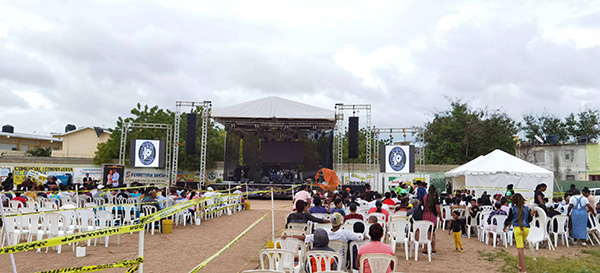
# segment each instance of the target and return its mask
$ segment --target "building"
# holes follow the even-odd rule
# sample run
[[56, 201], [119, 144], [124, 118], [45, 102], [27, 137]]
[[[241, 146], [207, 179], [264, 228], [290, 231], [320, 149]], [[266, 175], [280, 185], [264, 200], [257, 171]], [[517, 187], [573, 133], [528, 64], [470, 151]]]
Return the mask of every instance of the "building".
[[97, 149], [98, 144], [108, 141], [111, 134], [108, 130], [98, 127], [81, 127], [81, 128], [62, 133], [52, 133], [53, 138], [62, 141], [62, 149], [54, 151], [52, 155], [54, 157], [86, 158], [93, 158]]
[[522, 159], [554, 172], [555, 179], [560, 180], [572, 180], [593, 181], [600, 180], [600, 146], [596, 143], [588, 143], [586, 144], [541, 145], [537, 146], [528, 146], [522, 145], [517, 147], [516, 152], [516, 156]]
[[53, 150], [57, 150], [62, 149], [62, 140], [47, 136], [28, 134], [19, 133], [15, 133], [11, 130], [9, 131], [3, 130], [0, 134], [0, 155], [13, 156], [25, 156], [26, 152], [38, 148], [52, 148]]

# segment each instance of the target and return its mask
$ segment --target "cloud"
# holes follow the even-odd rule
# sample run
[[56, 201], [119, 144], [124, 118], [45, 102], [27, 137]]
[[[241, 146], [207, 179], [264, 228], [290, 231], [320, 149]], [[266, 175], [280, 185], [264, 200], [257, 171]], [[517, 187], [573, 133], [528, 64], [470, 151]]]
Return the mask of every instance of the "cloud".
[[138, 102], [173, 109], [176, 100], [213, 101], [213, 107], [226, 106], [271, 95], [275, 95], [330, 109], [338, 102], [349, 104], [372, 104], [373, 125], [383, 127], [422, 126], [436, 112], [448, 107], [448, 98], [460, 98], [477, 107], [501, 108], [517, 120], [525, 113], [547, 111], [561, 115], [587, 107], [600, 107], [596, 59], [600, 59], [598, 8], [596, 3], [491, 1], [433, 3], [429, 2], [383, 1], [375, 3], [349, 1], [344, 4], [326, 1], [306, 1], [301, 4], [275, 1], [109, 1], [66, 6], [57, 1], [44, 1], [45, 5], [32, 2], [14, 2], [0, 5], [0, 93], [7, 106], [1, 121], [15, 125], [17, 131], [45, 133], [59, 131], [68, 123], [84, 126], [115, 126], [116, 116], [126, 116]]

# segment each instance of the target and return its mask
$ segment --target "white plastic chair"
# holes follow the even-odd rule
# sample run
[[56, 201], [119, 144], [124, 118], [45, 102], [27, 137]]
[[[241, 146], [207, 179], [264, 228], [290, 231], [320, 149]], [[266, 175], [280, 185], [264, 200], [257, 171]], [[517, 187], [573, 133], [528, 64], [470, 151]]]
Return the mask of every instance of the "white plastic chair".
[[349, 245], [348, 249], [349, 255], [349, 260], [348, 262], [350, 266], [350, 272], [357, 272], [359, 271], [355, 269], [356, 267], [356, 258], [354, 254], [354, 248], [358, 254], [358, 249], [362, 246], [368, 243], [368, 241], [352, 241]]
[[373, 216], [377, 217], [379, 223], [383, 225], [385, 225], [387, 222], [386, 215], [382, 213], [378, 213], [374, 212], [376, 213], [369, 213], [367, 218], [368, 220], [368, 217]]
[[477, 221], [477, 214], [475, 217], [471, 217], [470, 213], [466, 218], [466, 223], [465, 228], [466, 226], [467, 237], [470, 238], [473, 231], [473, 230], [477, 231], [478, 226]]
[[[155, 226], [158, 225], [159, 232], [163, 233], [162, 232], [162, 225], [160, 221], [161, 220], [148, 223], [145, 225], [145, 229], [151, 231], [151, 234], [154, 235]], [[143, 215], [139, 215], [142, 216], [150, 215], [157, 212], [157, 208], [155, 206], [147, 205], [142, 205], [142, 209]]]
[[451, 211], [452, 213], [451, 206], [442, 206], [441, 209], [441, 226], [442, 230], [445, 230], [446, 224], [447, 221], [448, 223], [452, 220]]
[[[304, 256], [306, 252], [306, 246], [303, 241], [293, 238], [288, 238], [284, 239], [280, 238], [276, 238], [274, 243], [275, 247], [275, 248], [286, 249], [294, 252], [294, 258], [298, 258], [300, 262]], [[302, 268], [301, 264], [299, 268]]]
[[38, 202], [37, 202], [34, 200], [28, 200], [26, 203], [26, 207], [32, 209], [36, 209], [37, 205], [38, 207]]
[[599, 245], [600, 243], [600, 226], [596, 217], [594, 217], [589, 211], [588, 213], [588, 222], [591, 226], [587, 228], [588, 237], [590, 242], [594, 245], [594, 239]]
[[[333, 270], [342, 271], [342, 257], [337, 253], [329, 251], [308, 251], [306, 254], [306, 261], [308, 272], [306, 273], [320, 272], [324, 272]], [[312, 263], [311, 261], [314, 258], [316, 266], [316, 271], [313, 271]], [[336, 268], [332, 268], [332, 264], [336, 265]]]
[[[432, 247], [431, 242], [432, 244], [431, 238], [433, 234], [433, 223], [429, 221], [414, 221], [413, 226], [414, 231], [412, 234], [413, 238], [411, 238], [414, 245], [415, 251], [415, 261], [419, 260], [418, 259], [418, 253], [420, 245], [426, 245], [427, 249], [429, 262], [431, 262], [431, 255]], [[417, 235], [418, 232], [418, 237]]]
[[397, 244], [404, 244], [405, 254], [407, 261], [409, 258], [409, 244], [408, 227], [409, 223], [408, 220], [398, 220], [390, 222], [389, 227], [388, 236], [389, 234], [389, 241], [392, 248], [395, 254]]
[[312, 213], [311, 215], [314, 217], [321, 219], [326, 219], [328, 218], [328, 214], [324, 213]]
[[495, 207], [491, 206], [487, 205], [489, 206], [481, 206], [479, 212], [481, 213], [485, 213], [490, 212], [494, 210], [494, 208]]
[[346, 262], [347, 252], [348, 248], [348, 244], [346, 241], [334, 240], [330, 240], [329, 243], [329, 247], [335, 250], [335, 252], [339, 254], [342, 260], [338, 260], [338, 263], [340, 263], [345, 266]]
[[259, 252], [261, 270], [275, 270], [281, 272], [294, 273], [294, 253], [292, 250], [284, 249], [264, 249]]
[[[543, 231], [543, 235], [544, 239], [543, 241], [548, 243], [548, 248], [551, 250], [555, 249], [554, 248], [552, 242], [551, 242], [548, 230], [549, 226], [549, 221], [544, 210], [543, 209], [539, 207], [535, 207], [534, 210], [537, 211], [537, 215], [533, 217], [533, 221], [529, 224], [533, 227], [538, 227]], [[539, 241], [536, 245], [536, 249], [539, 249]]]
[[[507, 245], [507, 235], [505, 231], [504, 233], [504, 223], [507, 217], [506, 215], [494, 215], [491, 220], [492, 224], [493, 224], [495, 220], [497, 224], [496, 224], [495, 228], [491, 231], [492, 235], [493, 245], [494, 249], [496, 246], [496, 238], [498, 237], [502, 240], [505, 247], [506, 249]], [[488, 242], [489, 236], [487, 236], [486, 239], [486, 245]]]
[[568, 225], [568, 220], [569, 220], [568, 216], [564, 215], [556, 215], [550, 219], [550, 233], [555, 236], [554, 237], [554, 246], [557, 247], [558, 245], [558, 241], [559, 235], [562, 235], [562, 243], [568, 247], [569, 247], [568, 236], [569, 236]]
[[535, 246], [541, 242], [547, 241], [549, 245], [549, 246], [552, 250], [554, 248], [553, 244], [549, 241], [549, 239], [544, 238], [544, 232], [541, 228], [533, 226], [531, 226], [529, 230], [529, 234], [527, 238], [526, 239], [529, 245], [532, 255], [533, 259], [536, 260], [535, 253]]
[[[61, 230], [62, 224], [66, 221], [63, 215], [56, 213], [46, 213], [45, 216], [45, 227], [41, 229], [44, 230], [44, 234], [49, 238], [54, 237], [61, 236], [65, 235], [65, 231]], [[57, 245], [58, 254], [62, 253], [61, 252], [61, 245]], [[46, 253], [47, 253], [49, 248], [47, 246]]]
[[331, 223], [315, 223], [314, 230], [321, 228], [327, 230], [333, 229], [332, 228], [332, 227]]
[[15, 200], [10, 200], [9, 204], [9, 208], [16, 209], [23, 207], [24, 207], [23, 203], [21, 201]]
[[484, 242], [487, 235], [486, 228], [488, 224], [487, 223], [487, 218], [490, 216], [488, 215], [492, 212], [480, 212], [478, 215], [478, 223], [479, 221], [478, 230], [478, 239], [482, 242]]
[[[360, 273], [364, 272], [365, 265], [365, 261], [368, 261], [369, 267], [372, 273], [386, 273], [390, 266], [394, 270], [398, 265], [398, 261], [396, 257], [392, 255], [382, 254], [365, 254], [360, 256]], [[429, 222], [433, 228], [433, 222], [426, 221]]]
[[[108, 228], [116, 226], [115, 225], [116, 220], [113, 214], [105, 210], [99, 210], [97, 213], [98, 225], [98, 229], [103, 229]], [[111, 236], [104, 236], [106, 237], [101, 237], [99, 238], [104, 238], [105, 242], [105, 247], [108, 247], [109, 241], [109, 237]], [[120, 237], [118, 233], [117, 235], [117, 243], [119, 246], [120, 242]], [[96, 237], [94, 245], [96, 245], [97, 238]]]
[[247, 270], [241, 272], [243, 273], [286, 273], [283, 271], [269, 270], [257, 269], [255, 270]]

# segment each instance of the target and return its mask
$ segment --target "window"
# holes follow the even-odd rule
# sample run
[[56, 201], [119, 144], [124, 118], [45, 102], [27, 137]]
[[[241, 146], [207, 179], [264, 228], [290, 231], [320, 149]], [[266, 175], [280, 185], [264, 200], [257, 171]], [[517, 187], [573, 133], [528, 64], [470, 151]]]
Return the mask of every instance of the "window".
[[16, 151], [17, 149], [17, 144], [10, 144], [4, 143], [0, 143], [0, 150], [9, 150]]
[[28, 151], [29, 149], [29, 145], [21, 145], [21, 151]]
[[534, 152], [534, 163], [544, 163], [545, 161], [545, 151], [538, 151]]
[[600, 181], [600, 175], [589, 175], [589, 180], [592, 181]]
[[574, 159], [574, 150], [570, 149], [569, 150], [565, 150], [565, 160], [568, 161], [573, 161]]
[[566, 175], [566, 180], [575, 180], [575, 176], [573, 175]]

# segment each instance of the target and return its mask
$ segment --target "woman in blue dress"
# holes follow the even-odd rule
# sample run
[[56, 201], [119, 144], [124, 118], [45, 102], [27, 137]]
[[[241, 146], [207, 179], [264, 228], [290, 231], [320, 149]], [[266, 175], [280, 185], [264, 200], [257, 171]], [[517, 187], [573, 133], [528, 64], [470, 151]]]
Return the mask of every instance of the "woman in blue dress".
[[[587, 220], [588, 216], [586, 210], [587, 207], [593, 214], [593, 209], [589, 203], [588, 199], [584, 195], [579, 194], [571, 197], [569, 203], [569, 207], [568, 212], [571, 217], [572, 229], [572, 238], [577, 241], [578, 239], [582, 241], [582, 245], [586, 245], [585, 241], [587, 238]], [[575, 245], [577, 242], [575, 240]]]

